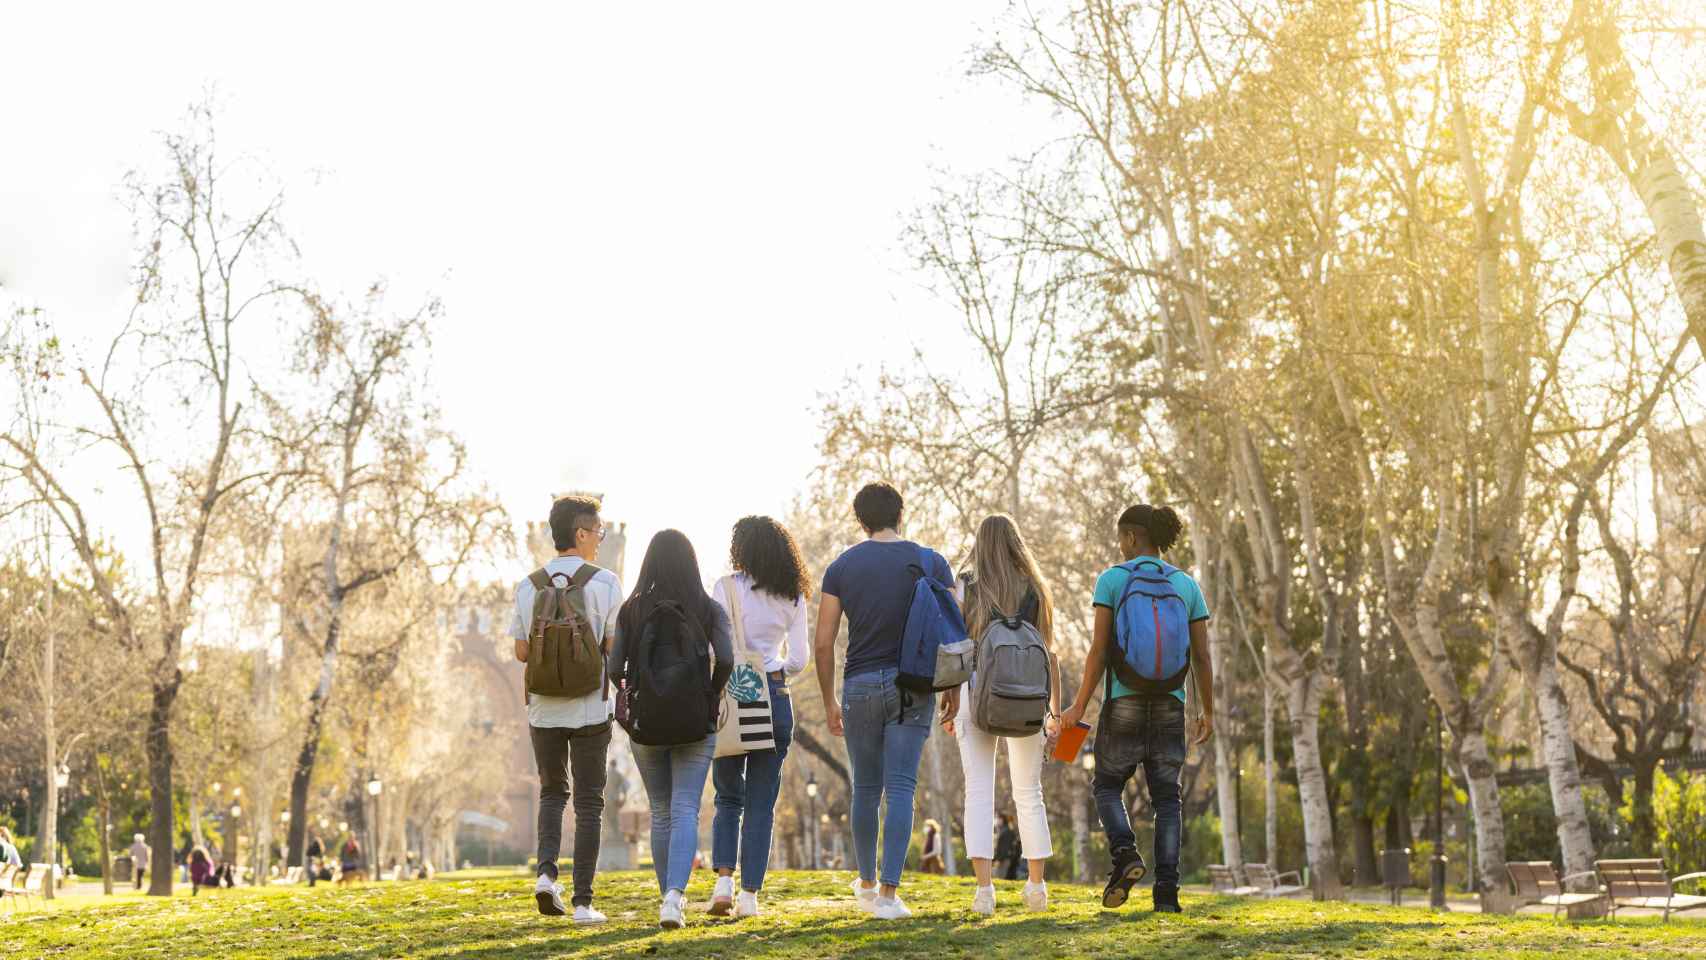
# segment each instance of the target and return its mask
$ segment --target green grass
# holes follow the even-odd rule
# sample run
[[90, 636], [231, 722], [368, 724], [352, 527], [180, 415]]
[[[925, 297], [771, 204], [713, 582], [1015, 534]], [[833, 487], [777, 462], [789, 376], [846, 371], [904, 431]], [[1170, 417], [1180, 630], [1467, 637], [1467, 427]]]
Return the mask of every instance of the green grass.
[[833, 957], [1026, 958], [1138, 957], [1150, 960], [1247, 957], [1430, 958], [1445, 956], [1514, 958], [1706, 956], [1706, 922], [1645, 919], [1568, 924], [1537, 917], [1498, 918], [1363, 905], [1219, 898], [1185, 893], [1183, 916], [1152, 915], [1142, 887], [1122, 911], [1101, 911], [1097, 889], [1051, 884], [1054, 903], [1046, 914], [1027, 914], [1018, 907], [1018, 884], [1001, 884], [996, 918], [973, 919], [970, 878], [909, 877], [903, 893], [917, 915], [909, 921], [883, 923], [853, 909], [845, 873], [774, 872], [767, 881], [764, 917], [746, 920], [713, 920], [702, 911], [710, 881], [701, 873], [689, 894], [696, 905], [684, 930], [666, 933], [656, 929], [656, 889], [650, 873], [629, 872], [600, 876], [597, 901], [612, 922], [589, 929], [537, 915], [526, 876], [476, 872], [423, 883], [224, 891], [198, 896], [73, 907], [19, 917], [0, 934], [7, 956], [151, 958], [517, 958], [572, 957], [790, 958], [816, 960]]

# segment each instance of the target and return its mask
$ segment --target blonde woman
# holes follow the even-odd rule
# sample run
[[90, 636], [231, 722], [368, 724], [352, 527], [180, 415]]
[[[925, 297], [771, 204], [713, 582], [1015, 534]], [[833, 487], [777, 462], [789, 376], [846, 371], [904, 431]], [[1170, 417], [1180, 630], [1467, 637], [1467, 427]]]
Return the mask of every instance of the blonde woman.
[[[1028, 861], [1028, 878], [1022, 900], [1030, 911], [1043, 911], [1049, 904], [1044, 870], [1053, 850], [1041, 782], [1042, 765], [1050, 743], [1057, 736], [1060, 688], [1058, 659], [1053, 652], [1053, 608], [1051, 592], [1012, 518], [998, 513], [985, 519], [978, 528], [969, 563], [959, 582], [969, 635], [979, 639], [993, 618], [1015, 617], [1034, 626], [1050, 653], [1047, 669], [1050, 694], [1042, 734], [1025, 737], [999, 737], [977, 727], [969, 706], [945, 721], [943, 726], [958, 739], [965, 779], [964, 825], [966, 849], [978, 881], [972, 908], [977, 914], [992, 915], [996, 906], [993, 879], [996, 750], [998, 741], [1005, 741], [1022, 850]], [[958, 698], [961, 704], [975, 704], [976, 674]]]

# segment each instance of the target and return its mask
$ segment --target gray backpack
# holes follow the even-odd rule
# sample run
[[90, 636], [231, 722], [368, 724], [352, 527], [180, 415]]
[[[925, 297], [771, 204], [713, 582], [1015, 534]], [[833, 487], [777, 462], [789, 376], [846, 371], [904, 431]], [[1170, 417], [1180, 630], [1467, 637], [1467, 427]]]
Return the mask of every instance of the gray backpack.
[[1048, 709], [1052, 676], [1050, 654], [1035, 626], [1023, 619], [1024, 610], [1036, 601], [1033, 595], [1028, 595], [1019, 614], [1009, 617], [995, 611], [978, 641], [976, 665], [977, 671], [973, 691], [973, 720], [979, 728], [993, 735], [1016, 738], [1033, 736], [1041, 732]]

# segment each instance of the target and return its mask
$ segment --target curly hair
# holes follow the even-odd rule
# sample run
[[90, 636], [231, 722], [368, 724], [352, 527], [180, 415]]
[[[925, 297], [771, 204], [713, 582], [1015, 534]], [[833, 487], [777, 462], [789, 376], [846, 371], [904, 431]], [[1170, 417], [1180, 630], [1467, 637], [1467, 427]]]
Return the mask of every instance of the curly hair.
[[1183, 529], [1183, 524], [1177, 512], [1171, 507], [1165, 506], [1157, 507], [1146, 504], [1139, 504], [1128, 508], [1119, 518], [1118, 525], [1122, 530], [1141, 530], [1148, 541], [1158, 552], [1165, 552], [1176, 543]]
[[752, 577], [756, 588], [790, 601], [809, 598], [811, 594], [811, 578], [802, 559], [796, 542], [787, 529], [771, 517], [754, 515], [741, 518], [733, 527], [730, 548], [730, 561], [733, 568]]

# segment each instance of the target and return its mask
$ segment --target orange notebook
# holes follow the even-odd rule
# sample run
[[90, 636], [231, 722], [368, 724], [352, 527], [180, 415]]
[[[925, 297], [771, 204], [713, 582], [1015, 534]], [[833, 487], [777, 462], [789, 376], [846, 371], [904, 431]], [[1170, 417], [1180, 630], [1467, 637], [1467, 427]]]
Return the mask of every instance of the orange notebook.
[[1072, 727], [1062, 731], [1058, 737], [1052, 756], [1059, 761], [1070, 764], [1076, 762], [1092, 728], [1087, 722], [1079, 721]]

